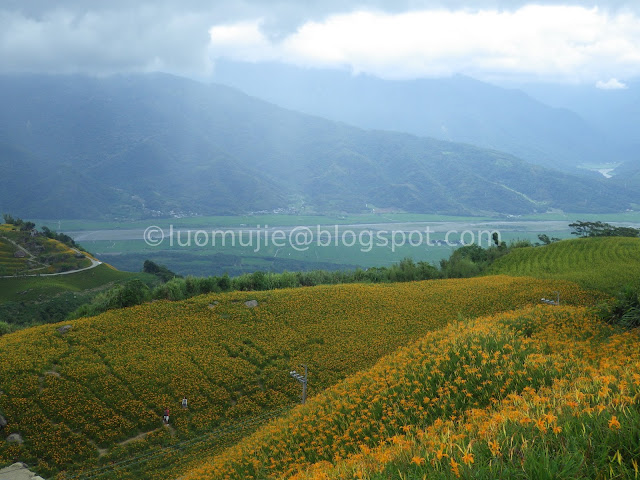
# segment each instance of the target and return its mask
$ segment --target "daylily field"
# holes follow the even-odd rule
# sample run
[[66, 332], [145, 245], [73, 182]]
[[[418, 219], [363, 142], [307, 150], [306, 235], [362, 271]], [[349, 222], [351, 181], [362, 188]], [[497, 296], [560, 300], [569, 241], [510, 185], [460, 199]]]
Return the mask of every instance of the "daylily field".
[[[640, 458], [640, 355], [638, 332], [617, 329], [597, 319], [590, 308], [609, 296], [564, 280], [498, 275], [478, 278], [375, 285], [360, 284], [206, 295], [179, 302], [160, 301], [61, 324], [40, 326], [0, 337], [0, 412], [10, 423], [0, 435], [0, 466], [23, 460], [46, 478], [250, 479], [403, 478], [635, 478]], [[304, 364], [309, 368], [309, 399], [300, 406], [300, 386], [288, 373]], [[539, 305], [541, 297], [554, 298], [559, 291], [562, 306]], [[164, 407], [171, 410], [170, 426], [161, 425]], [[2, 441], [12, 433], [19, 433], [25, 443]], [[179, 408], [184, 395], [189, 399], [189, 409]]]

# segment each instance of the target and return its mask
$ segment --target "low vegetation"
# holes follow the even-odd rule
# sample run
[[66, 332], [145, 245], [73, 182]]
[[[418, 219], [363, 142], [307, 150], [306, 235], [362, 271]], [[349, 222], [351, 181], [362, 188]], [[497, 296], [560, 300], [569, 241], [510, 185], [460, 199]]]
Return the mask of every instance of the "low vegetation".
[[599, 313], [601, 319], [608, 323], [612, 324], [619, 325], [625, 328], [631, 329], [640, 327], [640, 290], [627, 286], [617, 295], [614, 301], [608, 302], [600, 306]]
[[[508, 245], [495, 240], [495, 245], [489, 248], [472, 245], [457, 248], [448, 259], [441, 260], [438, 268], [426, 262], [415, 262], [409, 257], [392, 266], [344, 271], [317, 270], [308, 272], [290, 272], [276, 273], [259, 271], [234, 277], [226, 275], [207, 277], [179, 277], [169, 270], [150, 261], [145, 262], [144, 271], [154, 274], [166, 282], [151, 290], [138, 283], [115, 287], [114, 291], [98, 297], [89, 305], [84, 305], [73, 313], [72, 318], [97, 314], [107, 310], [131, 305], [129, 300], [134, 297], [141, 303], [152, 299], [183, 300], [197, 295], [230, 291], [258, 291], [324, 285], [352, 283], [390, 283], [445, 278], [467, 278], [487, 274], [498, 274], [523, 275], [541, 278], [559, 278], [579, 282], [583, 287], [606, 291], [612, 295], [617, 293], [621, 285], [630, 284], [640, 278], [640, 239], [621, 237], [592, 240], [598, 242], [581, 245], [540, 235], [542, 243], [535, 246], [527, 241], [514, 242]], [[598, 275], [602, 269], [621, 268], [627, 264], [631, 258], [630, 266], [620, 276]], [[128, 301], [119, 302], [126, 297]]]
[[183, 477], [188, 480], [293, 478], [299, 480], [361, 478], [380, 480], [391, 478], [482, 479], [509, 478], [637, 478], [640, 444], [640, 356], [638, 332], [621, 333], [605, 325], [582, 307], [544, 307], [518, 310], [468, 322], [458, 322], [427, 334], [423, 339], [381, 360], [377, 365], [342, 382]]
[[[159, 301], [73, 321], [70, 330], [60, 329], [64, 324], [41, 326], [0, 337], [0, 351], [10, 352], [0, 365], [0, 412], [10, 423], [2, 434], [21, 433], [25, 444], [0, 442], [0, 464], [18, 458], [35, 466], [45, 477], [115, 463], [130, 456], [186, 441], [197, 433], [233, 425], [296, 402], [300, 394], [299, 385], [289, 378], [288, 372], [304, 363], [310, 370], [309, 394], [311, 398], [347, 376], [374, 365], [381, 357], [457, 319], [488, 315], [536, 302], [551, 291], [560, 291], [564, 301], [578, 305], [595, 302], [598, 298], [569, 282], [499, 276], [468, 279], [371, 285], [357, 284], [256, 292], [235, 292], [202, 296], [180, 302]], [[157, 471], [161, 479], [177, 457], [188, 459], [186, 451], [163, 449], [155, 463], [142, 465], [145, 472]], [[173, 436], [161, 426], [161, 413], [167, 405], [172, 411]], [[189, 399], [189, 410], [174, 411], [185, 394]], [[104, 478], [131, 478], [129, 473], [116, 470]], [[149, 434], [137, 442], [119, 444], [141, 433]], [[205, 449], [215, 449], [215, 442], [204, 443]], [[201, 459], [202, 450], [190, 460]]]
[[[109, 289], [115, 285], [137, 278], [152, 286], [156, 283], [155, 277], [141, 273], [135, 273], [116, 271], [105, 263], [89, 270], [68, 275], [0, 278], [0, 322], [6, 323], [7, 327], [6, 332], [42, 324], [59, 322], [66, 318], [75, 310], [86, 304], [90, 304], [95, 296]], [[4, 331], [0, 327], [0, 335]]]
[[543, 247], [532, 247], [516, 249], [497, 260], [486, 270], [487, 274], [503, 274], [517, 276], [531, 276], [539, 278], [560, 279], [575, 281], [585, 288], [603, 291], [615, 296], [626, 284], [636, 289], [640, 286], [640, 238], [616, 237], [599, 237], [597, 238], [581, 238], [556, 242]]

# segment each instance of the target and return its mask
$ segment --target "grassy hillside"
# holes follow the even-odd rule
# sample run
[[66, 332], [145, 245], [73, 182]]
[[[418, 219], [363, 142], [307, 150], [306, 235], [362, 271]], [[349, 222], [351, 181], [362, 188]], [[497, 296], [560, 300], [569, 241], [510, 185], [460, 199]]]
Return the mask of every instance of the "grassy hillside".
[[83, 271], [61, 275], [59, 273], [87, 268], [92, 265], [91, 256], [85, 252], [81, 252], [54, 238], [49, 238], [40, 232], [22, 231], [16, 225], [0, 224], [0, 335], [13, 330], [39, 324], [61, 321], [71, 312], [84, 303], [90, 302], [99, 290], [106, 288], [114, 283], [134, 278], [142, 278], [148, 282], [156, 280], [150, 275], [120, 272], [105, 264]]
[[531, 276], [541, 278], [573, 280], [586, 288], [604, 291], [612, 294], [616, 293], [626, 284], [640, 286], [640, 238], [602, 237], [600, 238], [582, 238], [562, 241], [547, 246], [515, 249], [507, 255], [497, 260], [488, 271], [492, 274], [503, 274], [517, 276]]
[[[48, 238], [40, 234], [33, 236], [30, 231], [21, 231], [14, 225], [0, 224], [0, 276], [22, 274], [45, 274], [84, 268], [91, 265], [91, 261], [84, 255], [72, 249], [68, 246], [56, 240]], [[20, 258], [15, 257], [16, 251], [24, 257]]]
[[183, 477], [187, 480], [292, 478], [298, 480], [360, 478], [380, 480], [392, 478], [481, 479], [514, 478], [637, 478], [640, 452], [640, 356], [638, 332], [621, 333], [592, 317], [583, 307], [544, 307], [528, 308], [468, 322], [458, 322], [427, 334], [423, 339], [381, 360], [375, 367], [350, 377], [316, 398]]
[[115, 284], [136, 278], [140, 278], [146, 283], [156, 282], [156, 278], [150, 274], [124, 272], [116, 270], [104, 263], [92, 269], [66, 275], [0, 278], [0, 322], [7, 322], [9, 330], [46, 323], [58, 322], [67, 317], [67, 315], [82, 305], [91, 301], [93, 297], [103, 290]]
[[79, 293], [85, 290], [99, 288], [110, 283], [140, 277], [150, 278], [151, 275], [137, 274], [115, 270], [105, 263], [90, 270], [67, 275], [7, 278], [0, 278], [0, 303], [8, 301], [43, 301], [55, 295], [67, 292]]
[[[144, 478], [169, 478], [183, 462], [198, 462], [206, 450], [211, 454], [220, 448], [217, 438], [200, 442], [195, 456], [185, 445], [197, 434], [216, 428], [232, 427], [276, 409], [296, 403], [300, 393], [299, 385], [290, 378], [287, 372], [303, 363], [309, 366], [311, 397], [354, 373], [371, 367], [383, 356], [455, 320], [500, 312], [533, 303], [559, 289], [565, 302], [577, 304], [592, 303], [596, 298], [568, 282], [499, 276], [473, 279], [421, 282], [387, 285], [348, 285], [252, 293], [242, 292], [198, 297], [184, 302], [157, 302], [68, 323], [72, 329], [59, 331], [60, 325], [46, 325], [0, 337], [0, 351], [5, 352], [0, 367], [0, 412], [10, 421], [2, 436], [19, 431], [25, 444], [0, 442], [0, 463], [10, 463], [15, 457], [34, 465], [49, 478], [61, 470], [70, 472], [135, 458], [131, 471], [141, 470]], [[171, 428], [162, 428], [160, 420], [164, 407], [172, 408]], [[177, 408], [184, 394], [189, 398], [190, 408], [184, 411]], [[116, 478], [134, 478], [128, 469], [120, 468]], [[111, 468], [101, 471], [105, 478], [115, 478]], [[257, 300], [256, 308], [245, 305], [248, 300]]]

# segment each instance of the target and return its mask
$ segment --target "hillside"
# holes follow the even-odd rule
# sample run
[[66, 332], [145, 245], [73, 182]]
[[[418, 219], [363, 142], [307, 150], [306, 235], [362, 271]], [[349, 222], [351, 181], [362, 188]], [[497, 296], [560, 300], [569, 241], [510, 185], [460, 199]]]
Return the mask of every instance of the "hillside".
[[46, 323], [59, 322], [81, 305], [90, 301], [99, 292], [119, 282], [139, 278], [149, 284], [157, 281], [153, 275], [117, 271], [109, 265], [100, 263], [86, 252], [82, 252], [54, 238], [49, 238], [42, 232], [36, 230], [22, 231], [14, 225], [0, 224], [0, 336], [10, 330]]
[[379, 361], [373, 368], [354, 375], [278, 420], [182, 477], [188, 480], [292, 478], [296, 480], [362, 478], [377, 480], [392, 478], [482, 479], [551, 478], [633, 478], [638, 469], [640, 416], [640, 356], [638, 332], [621, 333], [595, 319], [582, 307], [532, 307], [471, 321], [455, 323], [425, 335], [421, 340]]
[[509, 254], [497, 260], [489, 269], [489, 274], [502, 274], [514, 276], [527, 276], [552, 279], [561, 279], [573, 281], [585, 288], [598, 290], [616, 294], [624, 285], [639, 286], [640, 272], [640, 239], [623, 237], [601, 237], [597, 238], [581, 238], [566, 240], [541, 247], [533, 247], [513, 249]]
[[23, 231], [12, 225], [0, 224], [0, 276], [48, 274], [81, 269], [91, 266], [91, 259], [85, 254], [66, 245], [54, 239], [51, 239], [36, 231]]
[[551, 208], [577, 212], [623, 211], [638, 202], [638, 193], [597, 178], [578, 177], [535, 166], [510, 155], [491, 150], [398, 133], [364, 130], [279, 108], [222, 85], [206, 85], [181, 78], [158, 74], [154, 75], [101, 77], [16, 75], [0, 77], [0, 88], [7, 107], [0, 111], [0, 166], [3, 170], [0, 209], [33, 218], [145, 218], [178, 214], [234, 214], [277, 209], [301, 212], [359, 212], [382, 208], [416, 213], [479, 214], [544, 212]]
[[122, 283], [137, 278], [148, 284], [153, 285], [156, 280], [154, 276], [147, 274], [118, 271], [106, 264], [101, 264], [93, 269], [66, 275], [0, 278], [0, 322], [6, 322], [11, 330], [46, 323], [56, 323], [66, 318], [69, 314], [82, 305], [90, 302], [99, 293], [108, 289], [118, 283]]
[[[444, 78], [405, 80], [389, 80], [342, 70], [313, 69], [268, 62], [236, 62], [220, 59], [216, 63], [214, 80], [281, 106], [362, 127], [397, 131], [479, 146], [504, 151], [536, 164], [570, 171], [584, 163], [600, 163], [634, 157], [623, 148], [637, 135], [628, 119], [637, 116], [637, 105], [627, 107], [628, 112], [607, 110], [603, 107], [585, 112], [585, 105], [592, 105], [596, 92], [590, 92], [562, 108], [555, 108], [537, 100], [517, 89], [503, 88], [460, 75]], [[568, 99], [579, 88], [572, 84], [561, 93]]]
[[[8, 353], [0, 364], [0, 412], [10, 423], [0, 435], [20, 434], [25, 443], [0, 442], [0, 465], [20, 458], [51, 479], [57, 471], [76, 472], [101, 466], [106, 469], [92, 472], [101, 478], [129, 478], [142, 471], [144, 478], [168, 478], [246, 434], [245, 426], [293, 404], [299, 399], [300, 387], [287, 373], [303, 363], [309, 367], [309, 394], [311, 398], [348, 376], [371, 367], [382, 357], [451, 322], [506, 311], [533, 303], [557, 289], [566, 303], [579, 305], [597, 302], [598, 294], [584, 292], [570, 282], [500, 277], [374, 285], [347, 285], [264, 292], [241, 292], [197, 297], [183, 302], [157, 302], [126, 309], [63, 324], [41, 326], [0, 337], [0, 351]], [[171, 408], [171, 429], [161, 427], [161, 413], [166, 406]], [[189, 410], [178, 409], [184, 395], [189, 398]], [[244, 303], [256, 299], [257, 307]]]
[[640, 81], [631, 78], [625, 80], [625, 88], [613, 90], [602, 90], [591, 84], [582, 85], [536, 84], [524, 84], [519, 86], [530, 95], [549, 105], [574, 111], [592, 125], [612, 139], [615, 144], [623, 146], [626, 154], [619, 157], [614, 154], [610, 161], [617, 162], [623, 160], [637, 160], [637, 152], [640, 145], [640, 134], [634, 126], [640, 119], [640, 96], [639, 91]]
[[117, 206], [123, 204], [123, 194], [118, 191], [104, 188], [99, 179], [84, 174], [81, 169], [76, 168], [63, 159], [54, 162], [48, 154], [37, 155], [21, 146], [11, 144], [11, 139], [4, 138], [7, 129], [0, 126], [0, 168], [4, 173], [0, 178], [0, 213], [13, 212], [23, 217], [34, 218], [29, 212], [39, 212], [50, 218], [57, 219], [67, 217], [100, 218], [104, 213], [104, 208], [109, 205]]

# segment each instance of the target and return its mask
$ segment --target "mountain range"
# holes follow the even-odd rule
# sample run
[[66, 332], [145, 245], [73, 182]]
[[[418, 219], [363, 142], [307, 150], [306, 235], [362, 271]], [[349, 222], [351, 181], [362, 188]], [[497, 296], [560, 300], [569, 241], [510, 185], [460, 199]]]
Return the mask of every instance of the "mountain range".
[[18, 75], [0, 76], [0, 90], [4, 107], [0, 112], [0, 210], [31, 218], [135, 218], [181, 214], [234, 214], [277, 209], [306, 213], [360, 212], [374, 208], [411, 212], [453, 214], [520, 214], [557, 209], [575, 212], [623, 211], [639, 201], [635, 192], [601, 178], [573, 175], [528, 163], [508, 153], [399, 132], [365, 129], [282, 108], [227, 86], [207, 84], [164, 74], [107, 77]]
[[411, 80], [395, 80], [383, 79], [364, 74], [353, 74], [345, 70], [304, 68], [273, 62], [257, 63], [217, 60], [214, 78], [216, 82], [238, 88], [247, 93], [285, 107], [362, 127], [398, 131], [505, 151], [532, 163], [573, 172], [579, 165], [626, 161], [633, 158], [634, 147], [640, 144], [633, 120], [640, 116], [639, 101], [633, 88], [622, 91], [603, 91], [594, 87], [533, 84], [517, 85], [522, 88], [504, 88], [461, 75]]

